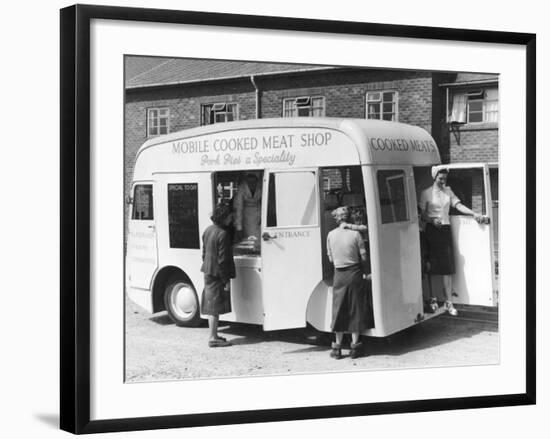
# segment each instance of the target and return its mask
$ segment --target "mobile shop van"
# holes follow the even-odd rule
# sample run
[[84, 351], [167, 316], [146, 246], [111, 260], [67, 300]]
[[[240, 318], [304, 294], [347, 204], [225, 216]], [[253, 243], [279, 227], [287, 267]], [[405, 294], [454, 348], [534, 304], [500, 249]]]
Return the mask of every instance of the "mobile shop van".
[[[422, 272], [418, 200], [421, 191], [432, 184], [431, 168], [441, 164], [438, 149], [432, 137], [422, 128], [384, 121], [326, 118], [283, 118], [232, 122], [196, 128], [150, 139], [139, 150], [134, 167], [126, 258], [126, 291], [131, 300], [152, 313], [166, 310], [179, 326], [194, 326], [200, 321], [200, 300], [204, 285], [201, 263], [202, 232], [211, 224], [210, 217], [216, 202], [233, 199], [239, 183], [247, 173], [256, 173], [262, 184], [261, 239], [237, 243], [234, 248], [236, 278], [231, 281], [232, 312], [221, 316], [222, 320], [262, 325], [265, 330], [273, 330], [306, 327], [307, 322], [320, 331], [330, 331], [333, 268], [326, 257], [326, 236], [336, 226], [330, 211], [343, 204], [365, 215], [368, 226], [368, 244], [372, 281], [372, 306], [375, 325], [363, 334], [373, 336], [386, 336], [443, 312], [425, 313], [425, 300], [432, 295], [442, 297], [442, 285]], [[493, 247], [491, 198], [488, 164], [455, 165], [451, 167], [448, 183], [466, 206], [488, 217], [486, 224], [478, 224], [472, 217], [450, 212], [457, 272], [454, 277], [455, 303], [496, 306], [496, 277]]]

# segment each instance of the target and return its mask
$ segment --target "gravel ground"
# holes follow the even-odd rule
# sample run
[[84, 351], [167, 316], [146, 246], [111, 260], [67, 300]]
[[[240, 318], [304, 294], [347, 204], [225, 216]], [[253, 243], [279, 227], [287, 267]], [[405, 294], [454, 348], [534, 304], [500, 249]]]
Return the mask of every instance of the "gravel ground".
[[268, 332], [264, 332], [260, 326], [220, 322], [220, 334], [231, 340], [234, 346], [213, 349], [207, 346], [208, 330], [206, 323], [199, 328], [181, 328], [174, 325], [165, 312], [151, 316], [127, 300], [126, 317], [126, 382], [132, 382], [242, 376], [288, 374], [351, 370], [408, 368], [493, 364], [499, 361], [499, 340], [497, 316], [462, 311], [458, 318], [442, 315], [386, 338], [364, 337], [367, 356], [356, 359], [345, 358], [338, 360], [329, 358], [329, 341], [311, 328]]

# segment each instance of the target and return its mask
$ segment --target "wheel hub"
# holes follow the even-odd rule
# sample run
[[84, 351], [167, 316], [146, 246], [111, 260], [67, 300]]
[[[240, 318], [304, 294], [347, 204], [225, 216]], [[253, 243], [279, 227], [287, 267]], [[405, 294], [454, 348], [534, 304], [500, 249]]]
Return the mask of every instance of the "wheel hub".
[[196, 311], [197, 305], [196, 297], [192, 289], [185, 285], [176, 285], [172, 293], [172, 299], [173, 311], [180, 317], [184, 319], [190, 317]]

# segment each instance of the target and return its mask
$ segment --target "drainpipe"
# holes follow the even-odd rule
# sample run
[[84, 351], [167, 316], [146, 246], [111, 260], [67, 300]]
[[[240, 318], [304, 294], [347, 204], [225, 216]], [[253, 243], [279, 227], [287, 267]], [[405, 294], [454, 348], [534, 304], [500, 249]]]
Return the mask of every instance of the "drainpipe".
[[448, 123], [449, 121], [449, 87], [446, 87], [446, 99], [445, 118], [445, 123]]
[[261, 118], [260, 99], [260, 91], [255, 81], [255, 79], [254, 75], [251, 75], [250, 78], [252, 84], [255, 90], [255, 94], [256, 114], [256, 119], [260, 119]]

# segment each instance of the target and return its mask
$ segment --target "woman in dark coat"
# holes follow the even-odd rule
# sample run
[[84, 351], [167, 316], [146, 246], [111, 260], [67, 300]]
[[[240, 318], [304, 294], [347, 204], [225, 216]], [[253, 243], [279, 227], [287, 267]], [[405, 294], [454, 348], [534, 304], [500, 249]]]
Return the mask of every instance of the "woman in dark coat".
[[229, 341], [218, 335], [218, 329], [219, 315], [231, 312], [230, 296], [230, 279], [235, 277], [235, 267], [233, 258], [231, 233], [229, 229], [233, 220], [232, 207], [226, 203], [217, 205], [211, 218], [213, 224], [206, 229], [202, 236], [203, 246], [201, 270], [204, 274], [205, 287], [202, 295], [201, 308], [201, 313], [209, 316], [208, 321], [210, 330], [209, 347], [220, 347], [232, 345]]

